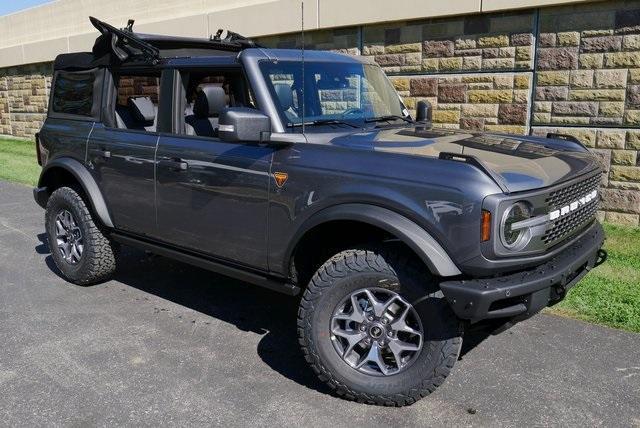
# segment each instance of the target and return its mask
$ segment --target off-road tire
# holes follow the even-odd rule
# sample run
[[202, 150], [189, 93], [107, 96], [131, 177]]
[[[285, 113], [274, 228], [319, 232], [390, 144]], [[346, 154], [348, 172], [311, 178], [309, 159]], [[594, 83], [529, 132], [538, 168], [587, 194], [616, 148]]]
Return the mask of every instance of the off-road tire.
[[[370, 404], [393, 406], [409, 405], [428, 395], [444, 382], [458, 358], [462, 343], [462, 325], [448, 305], [432, 276], [420, 261], [407, 252], [386, 250], [382, 248], [364, 248], [343, 251], [330, 258], [316, 271], [302, 297], [298, 313], [298, 331], [299, 341], [305, 358], [319, 378], [339, 395], [347, 399]], [[351, 292], [368, 285], [385, 288], [395, 292], [412, 304], [421, 319], [425, 334], [422, 349], [411, 366], [397, 374], [382, 377], [363, 374], [343, 361], [331, 343], [330, 320], [337, 303]]]
[[[91, 213], [81, 195], [81, 190], [68, 187], [61, 187], [54, 191], [49, 198], [46, 206], [45, 217], [46, 232], [52, 257], [56, 265], [65, 278], [69, 281], [79, 285], [86, 285], [104, 281], [111, 277], [116, 268], [116, 260], [115, 247], [106, 236], [103, 228], [94, 221]], [[81, 230], [84, 243], [84, 249], [81, 257], [77, 264], [71, 264], [64, 259], [56, 245], [55, 218], [63, 210], [67, 210], [72, 214], [77, 225]]]

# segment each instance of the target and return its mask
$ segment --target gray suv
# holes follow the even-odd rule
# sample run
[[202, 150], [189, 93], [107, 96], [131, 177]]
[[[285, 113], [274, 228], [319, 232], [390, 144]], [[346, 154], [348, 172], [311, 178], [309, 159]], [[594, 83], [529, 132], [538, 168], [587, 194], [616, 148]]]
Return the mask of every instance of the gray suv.
[[429, 104], [421, 101], [413, 118], [380, 68], [359, 58], [329, 52], [265, 49], [231, 31], [205, 40], [133, 33], [132, 24], [120, 30], [91, 17], [100, 33], [92, 52], [60, 55], [56, 60], [48, 116], [37, 138], [38, 159], [43, 168], [34, 197], [45, 210], [46, 231], [56, 266], [69, 281], [82, 285], [105, 280], [115, 273], [119, 244], [133, 246], [300, 298], [297, 327], [303, 355], [321, 380], [347, 399], [383, 405], [408, 405], [435, 390], [450, 372], [459, 355], [464, 332], [474, 326], [498, 322], [503, 326], [520, 321], [561, 300], [568, 289], [605, 258], [603, 230], [596, 219], [601, 171], [596, 160], [578, 140], [556, 134], [545, 138], [432, 129]]

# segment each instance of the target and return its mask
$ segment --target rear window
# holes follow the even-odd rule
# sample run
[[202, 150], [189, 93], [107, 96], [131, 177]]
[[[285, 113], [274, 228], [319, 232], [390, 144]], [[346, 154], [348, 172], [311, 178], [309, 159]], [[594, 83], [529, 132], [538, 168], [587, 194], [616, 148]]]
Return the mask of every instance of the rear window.
[[96, 72], [59, 72], [55, 79], [52, 98], [52, 112], [91, 117], [94, 101], [94, 89], [96, 78]]

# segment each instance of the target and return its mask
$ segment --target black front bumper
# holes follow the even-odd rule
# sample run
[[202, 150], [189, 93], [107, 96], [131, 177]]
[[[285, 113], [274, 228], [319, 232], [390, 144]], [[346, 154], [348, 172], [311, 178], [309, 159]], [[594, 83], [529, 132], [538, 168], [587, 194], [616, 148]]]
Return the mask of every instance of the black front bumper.
[[575, 284], [591, 269], [604, 261], [606, 254], [601, 248], [604, 242], [604, 232], [601, 225], [596, 222], [578, 240], [555, 257], [535, 268], [494, 278], [454, 280], [441, 282], [440, 286], [447, 300], [458, 317], [475, 322], [486, 319], [501, 318], [525, 318], [536, 313], [545, 307], [562, 299], [566, 291]]

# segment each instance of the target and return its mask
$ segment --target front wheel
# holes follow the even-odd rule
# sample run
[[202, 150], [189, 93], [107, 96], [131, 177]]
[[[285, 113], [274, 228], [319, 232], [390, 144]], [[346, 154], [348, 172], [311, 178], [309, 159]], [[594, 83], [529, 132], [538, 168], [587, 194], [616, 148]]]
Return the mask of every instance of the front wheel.
[[114, 247], [101, 228], [95, 223], [85, 202], [80, 195], [80, 191], [69, 187], [61, 187], [53, 192], [47, 203], [45, 215], [45, 224], [49, 245], [54, 262], [66, 279], [77, 284], [90, 284], [108, 279], [115, 272], [116, 264]]
[[458, 357], [462, 342], [460, 322], [450, 309], [430, 274], [418, 261], [408, 254], [395, 256], [378, 249], [355, 249], [341, 252], [322, 265], [315, 274], [304, 294], [299, 308], [298, 333], [305, 358], [322, 381], [346, 398], [372, 404], [401, 406], [410, 404], [434, 391], [446, 378]]

